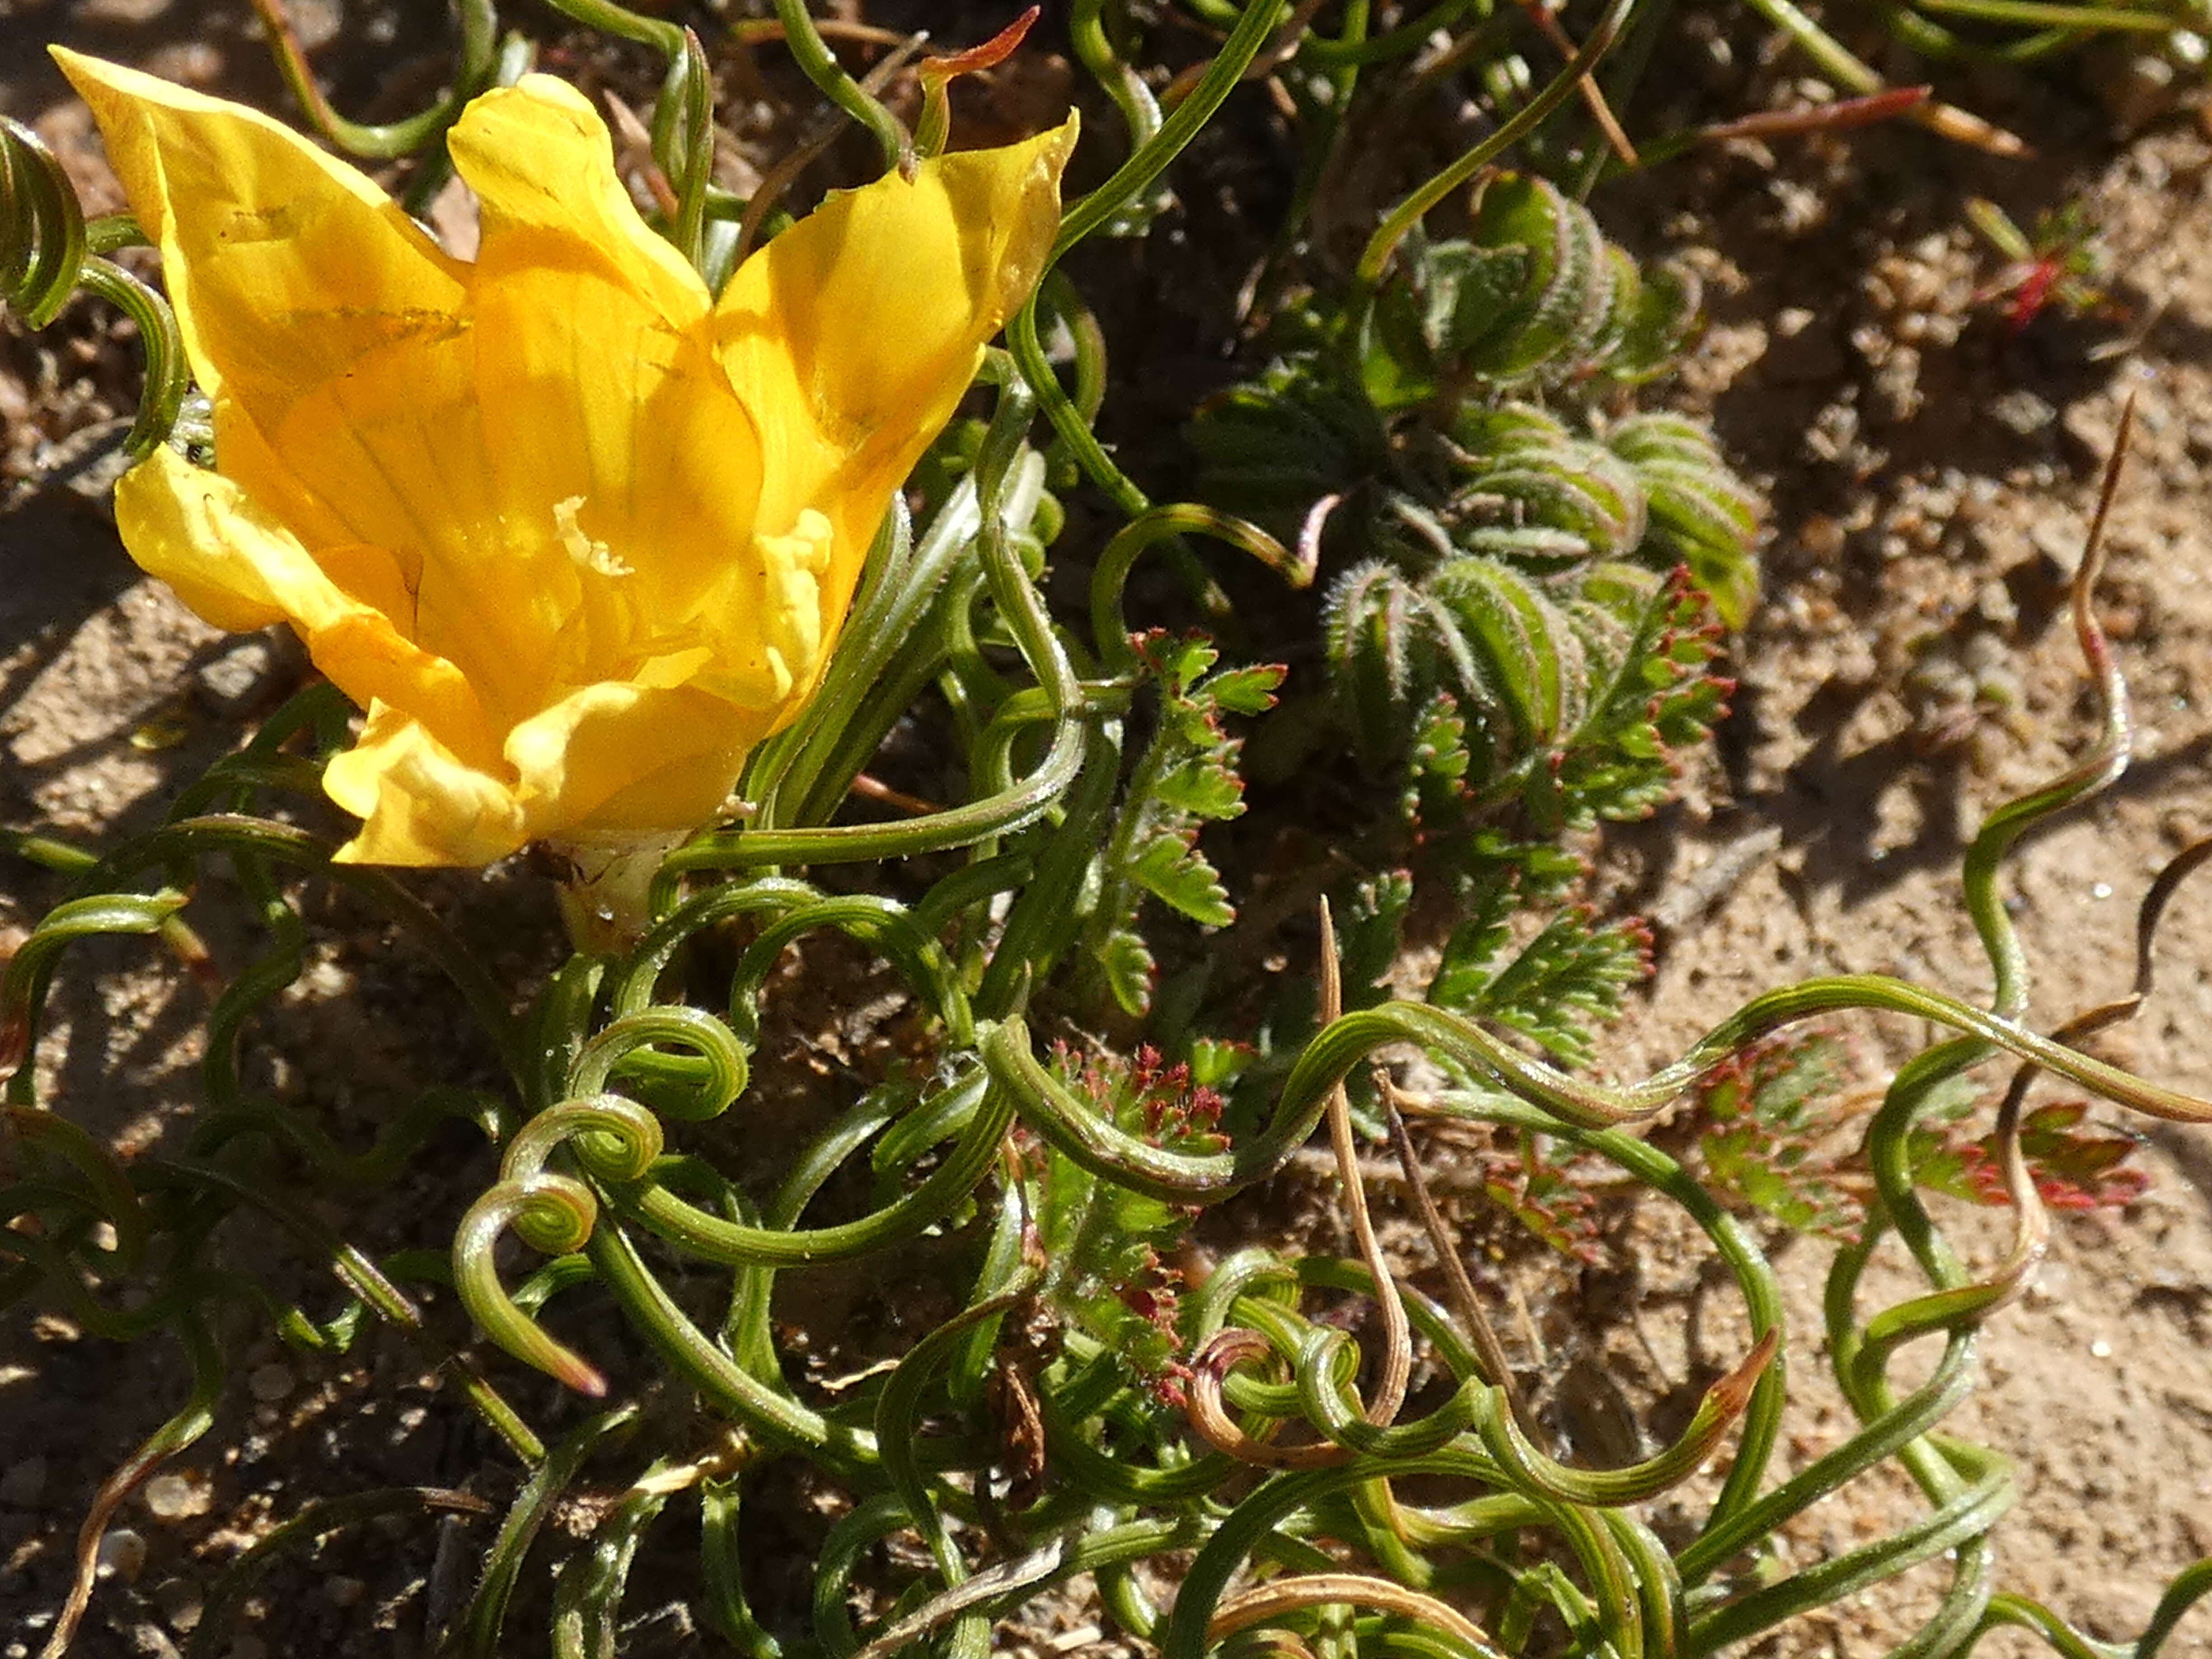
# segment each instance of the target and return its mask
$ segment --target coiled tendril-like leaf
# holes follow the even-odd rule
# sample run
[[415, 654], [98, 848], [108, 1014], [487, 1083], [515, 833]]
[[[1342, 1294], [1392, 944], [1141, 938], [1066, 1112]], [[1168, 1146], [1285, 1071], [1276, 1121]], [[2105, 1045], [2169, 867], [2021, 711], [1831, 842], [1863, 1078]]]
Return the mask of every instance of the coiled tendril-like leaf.
[[173, 314], [162, 297], [104, 254], [139, 239], [135, 225], [119, 215], [88, 224], [74, 187], [50, 149], [29, 126], [0, 116], [0, 303], [35, 331], [50, 325], [77, 291], [87, 291], [123, 310], [137, 325], [146, 356], [146, 379], [137, 416], [125, 441], [126, 453], [143, 456], [164, 440], [176, 423], [189, 384], [189, 371]]

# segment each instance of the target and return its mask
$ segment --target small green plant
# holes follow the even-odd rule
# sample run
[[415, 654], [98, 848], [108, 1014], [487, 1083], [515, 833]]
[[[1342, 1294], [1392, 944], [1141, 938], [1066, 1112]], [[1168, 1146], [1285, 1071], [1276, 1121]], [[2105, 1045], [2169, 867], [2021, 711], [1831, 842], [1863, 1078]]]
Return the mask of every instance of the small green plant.
[[1273, 665], [1217, 670], [1218, 652], [1200, 635], [1172, 636], [1156, 630], [1132, 641], [1141, 686], [1156, 693], [1154, 733], [1137, 763], [1095, 868], [1101, 891], [1091, 910], [1084, 954], [1125, 1014], [1141, 1017], [1151, 1006], [1157, 964], [1139, 925], [1139, 911], [1149, 897], [1200, 927], [1218, 927], [1235, 920], [1221, 878], [1196, 844], [1203, 824], [1237, 817], [1243, 811], [1244, 784], [1237, 766], [1242, 740], [1227, 734], [1224, 717], [1255, 717], [1273, 708], [1285, 671]]
[[[1835, 1035], [1817, 1031], [1772, 1039], [1724, 1062], [1699, 1084], [1687, 1121], [1694, 1135], [1693, 1164], [1709, 1188], [1765, 1214], [1787, 1230], [1844, 1240], [1857, 1237], [1866, 1223], [1870, 1180], [1857, 1137], [1849, 1055]], [[2088, 1103], [2072, 1101], [2042, 1104], [2020, 1118], [2018, 1149], [2042, 1203], [2055, 1211], [2123, 1209], [2147, 1191], [2148, 1176], [2129, 1160], [2140, 1145], [2136, 1137], [2087, 1125]], [[2008, 1205], [2004, 1137], [1996, 1131], [1975, 1132], [1994, 1103], [1972, 1079], [1953, 1079], [1929, 1093], [1906, 1146], [1913, 1182], [1923, 1190], [1984, 1206]]]
[[[1723, 708], [1728, 684], [1713, 671], [1723, 625], [1741, 622], [1755, 593], [1759, 501], [1725, 465], [1707, 431], [1678, 414], [1626, 409], [1635, 389], [1662, 379], [1695, 329], [1698, 289], [1684, 271], [1644, 270], [1601, 234], [1589, 212], [1542, 179], [1503, 174], [1479, 187], [1468, 238], [1433, 242], [1411, 231], [1392, 272], [1365, 301], [1307, 299], [1281, 322], [1285, 347], [1258, 376], [1210, 402], [1191, 427], [1209, 495], [1309, 544], [1331, 575], [1321, 617], [1329, 688], [1303, 704], [1332, 713], [1343, 740], [1398, 802], [1395, 846], [1413, 884], [1363, 888], [1347, 905], [1359, 961], [1394, 962], [1416, 886], [1447, 893], [1458, 916], [1427, 993], [1432, 1002], [1507, 1024], [1571, 1064], [1588, 1060], [1589, 1030], [1611, 1016], [1644, 963], [1641, 933], [1563, 905], [1582, 868], [1558, 848], [1560, 836], [1648, 812], [1671, 795], [1683, 758], [1700, 748]], [[1551, 911], [1531, 938], [1516, 919]]]
[[1791, 1231], [1842, 1238], [1853, 1235], [1864, 1217], [1858, 1194], [1839, 1176], [1834, 1149], [1826, 1144], [1841, 1130], [1838, 1104], [1848, 1092], [1850, 1075], [1843, 1045], [1830, 1033], [1815, 1032], [1773, 1039], [1725, 1062], [1701, 1082], [1696, 1098], [1696, 1156], [1707, 1186], [1762, 1212]]
[[2020, 333], [2045, 308], [2054, 307], [2071, 319], [2107, 313], [2112, 305], [2103, 283], [2107, 274], [2106, 256], [2080, 201], [2070, 200], [2039, 216], [2031, 232], [2023, 232], [1999, 205], [1984, 198], [1974, 198], [1966, 204], [1966, 217], [1988, 244], [2008, 262], [1975, 294], [1978, 304], [2007, 301], [2006, 315], [2008, 331]]
[[[2043, 1203], [2052, 1210], [2075, 1212], [2126, 1208], [2149, 1189], [2147, 1172], [2127, 1162], [2142, 1144], [2133, 1133], [2106, 1132], [2086, 1123], [2089, 1103], [2077, 1100], [2045, 1104], [2021, 1117], [2018, 1146]], [[1987, 1205], [2009, 1202], [2003, 1174], [2004, 1139], [1995, 1130], [1975, 1136], [1961, 1127], [1987, 1099], [1973, 1093], [1954, 1104], [1948, 1102], [1930, 1109], [1931, 1125], [1914, 1148], [1915, 1176], [1924, 1188], [1968, 1201]]]
[[[1025, 1247], [1044, 1267], [1036, 1294], [1049, 1307], [1054, 1328], [1080, 1331], [1122, 1360], [1134, 1380], [1172, 1395], [1187, 1373], [1179, 1330], [1185, 1273], [1175, 1264], [1197, 1212], [1104, 1180], [1033, 1136], [1017, 1135], [1017, 1148], [1036, 1164], [1031, 1176], [1036, 1204]], [[1181, 1154], [1214, 1155], [1228, 1145], [1219, 1126], [1224, 1102], [1213, 1089], [1193, 1083], [1188, 1065], [1166, 1063], [1155, 1049], [1142, 1045], [1127, 1061], [1082, 1055], [1063, 1043], [1052, 1053], [1051, 1069], [1058, 1081], [1091, 1101], [1102, 1119], [1162, 1150]]]

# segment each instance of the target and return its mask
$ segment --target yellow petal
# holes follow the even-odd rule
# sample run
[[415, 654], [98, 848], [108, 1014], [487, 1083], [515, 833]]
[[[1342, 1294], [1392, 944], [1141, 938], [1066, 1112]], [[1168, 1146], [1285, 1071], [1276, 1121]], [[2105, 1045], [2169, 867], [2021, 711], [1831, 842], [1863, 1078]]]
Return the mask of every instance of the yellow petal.
[[716, 307], [714, 324], [722, 364], [763, 435], [763, 480], [757, 529], [765, 537], [789, 534], [810, 507], [829, 516], [833, 554], [820, 587], [823, 635], [833, 638], [891, 494], [947, 421], [969, 384], [983, 345], [1025, 299], [1039, 276], [1059, 224], [1058, 182], [1078, 131], [1073, 118], [1060, 130], [1011, 147], [945, 155], [923, 161], [912, 181], [895, 174], [830, 200], [775, 239], [735, 272]]
[[234, 481], [192, 465], [164, 447], [119, 480], [115, 496], [118, 528], [133, 558], [150, 574], [167, 581], [188, 606], [216, 626], [243, 631], [287, 620], [298, 631], [317, 665], [359, 704], [387, 702], [436, 731], [444, 743], [484, 762], [499, 752], [476, 691], [456, 665], [422, 649], [394, 626], [391, 614], [406, 597], [388, 588], [390, 566], [376, 550], [342, 546], [325, 549], [317, 559]]
[[54, 47], [56, 59], [91, 107], [136, 216], [163, 251], [165, 278], [195, 372], [208, 392], [237, 399], [264, 432], [275, 429], [298, 392], [346, 374], [365, 353], [437, 337], [453, 329], [465, 269], [443, 254], [371, 180], [264, 114], [112, 64]]
[[[470, 563], [495, 554], [501, 519], [475, 388], [475, 354], [468, 332], [457, 325], [449, 336], [365, 352], [343, 375], [301, 387], [280, 416], [264, 423], [228, 396], [215, 403], [216, 451], [219, 469], [312, 548], [347, 544], [383, 550], [390, 587], [407, 595], [404, 607], [392, 613], [405, 631], [418, 638], [412, 613], [428, 569]], [[528, 602], [510, 601], [502, 610], [504, 654], [541, 655], [558, 621]], [[515, 592], [534, 597], [536, 590], [526, 581]]]
[[[368, 179], [260, 113], [58, 48], [56, 56], [92, 106], [135, 211], [164, 250], [164, 274], [197, 375], [214, 398], [221, 470], [311, 547], [344, 544], [385, 550], [398, 587], [416, 591], [426, 559], [453, 559], [471, 528], [492, 522], [474, 391], [474, 353], [463, 310], [469, 267], [447, 258]], [[550, 623], [530, 644], [542, 652]]]
[[413, 866], [487, 864], [517, 849], [530, 838], [523, 811], [512, 787], [501, 778], [465, 763], [422, 725], [391, 706], [375, 701], [355, 747], [332, 759], [324, 774], [325, 790], [338, 805], [364, 819], [362, 831], [335, 854], [337, 861]]
[[590, 273], [631, 286], [672, 327], [687, 327], [706, 314], [709, 300], [701, 278], [667, 241], [644, 223], [615, 170], [611, 135], [587, 100], [570, 85], [550, 76], [531, 74], [513, 87], [493, 88], [471, 103], [449, 134], [448, 146], [457, 170], [478, 198], [482, 237], [477, 263], [488, 276], [515, 268], [555, 266]]
[[757, 536], [726, 547], [714, 599], [696, 623], [696, 635], [708, 642], [705, 664], [691, 677], [697, 688], [730, 704], [729, 712], [762, 726], [763, 735], [781, 728], [802, 707], [819, 679], [842, 619], [842, 605], [833, 614], [823, 595], [834, 551], [834, 527], [828, 515], [807, 507], [789, 533]]
[[535, 833], [587, 836], [684, 830], [714, 818], [734, 784], [747, 750], [766, 733], [766, 720], [738, 715], [718, 699], [690, 687], [661, 689], [610, 682], [585, 687], [508, 733], [506, 755], [520, 778], [519, 793]]
[[289, 604], [295, 598], [331, 607], [342, 602], [332, 585], [294, 536], [263, 514], [232, 481], [197, 468], [165, 447], [157, 449], [117, 482], [115, 507], [119, 531], [134, 559], [150, 574], [167, 582], [191, 610], [216, 627], [243, 633], [291, 617]]

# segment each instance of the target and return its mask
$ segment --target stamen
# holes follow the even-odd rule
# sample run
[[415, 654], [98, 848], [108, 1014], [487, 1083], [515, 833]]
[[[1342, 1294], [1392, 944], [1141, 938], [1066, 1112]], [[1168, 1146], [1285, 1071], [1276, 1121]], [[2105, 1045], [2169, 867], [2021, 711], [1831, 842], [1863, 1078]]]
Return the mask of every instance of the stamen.
[[605, 577], [618, 578], [635, 574], [635, 568], [611, 550], [607, 544], [590, 538], [581, 527], [578, 517], [586, 498], [580, 495], [554, 504], [553, 512], [556, 531], [562, 546], [580, 568], [588, 568]]

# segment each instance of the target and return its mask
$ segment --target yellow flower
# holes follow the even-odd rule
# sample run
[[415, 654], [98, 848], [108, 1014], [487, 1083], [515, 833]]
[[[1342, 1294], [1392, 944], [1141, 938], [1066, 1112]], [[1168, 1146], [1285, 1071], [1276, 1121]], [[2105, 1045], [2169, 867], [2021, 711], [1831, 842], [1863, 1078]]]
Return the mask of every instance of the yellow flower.
[[216, 625], [240, 630], [290, 622], [324, 672], [368, 711], [358, 744], [328, 767], [327, 793], [365, 822], [340, 859], [396, 865], [480, 864], [541, 836], [614, 843], [696, 828], [721, 808], [749, 749], [792, 720], [816, 687], [890, 498], [956, 407], [989, 339], [1035, 283], [1058, 226], [1058, 181], [1075, 125], [1007, 148], [945, 156], [832, 199], [743, 264], [719, 297], [638, 215], [617, 178], [605, 126], [573, 88], [538, 75], [471, 102], [449, 137], [453, 163], [481, 204], [482, 249], [472, 263], [447, 255], [367, 178], [262, 114], [96, 60], [56, 52], [95, 115], [138, 221], [157, 243], [191, 365], [214, 405], [215, 471], [160, 450], [118, 485], [117, 516], [131, 555]]

